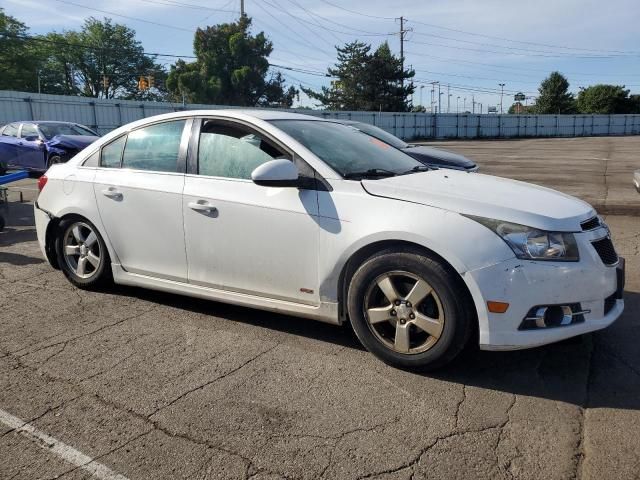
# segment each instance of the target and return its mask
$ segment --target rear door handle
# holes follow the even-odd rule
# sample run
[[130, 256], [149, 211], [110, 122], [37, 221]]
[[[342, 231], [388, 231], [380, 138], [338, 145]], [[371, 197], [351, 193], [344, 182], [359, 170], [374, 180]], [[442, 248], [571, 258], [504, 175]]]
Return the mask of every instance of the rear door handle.
[[113, 187], [110, 187], [110, 188], [102, 190], [102, 194], [110, 198], [122, 198], [122, 193]]
[[217, 211], [216, 207], [203, 200], [200, 200], [196, 202], [189, 202], [187, 206], [193, 210], [211, 213], [216, 213]]

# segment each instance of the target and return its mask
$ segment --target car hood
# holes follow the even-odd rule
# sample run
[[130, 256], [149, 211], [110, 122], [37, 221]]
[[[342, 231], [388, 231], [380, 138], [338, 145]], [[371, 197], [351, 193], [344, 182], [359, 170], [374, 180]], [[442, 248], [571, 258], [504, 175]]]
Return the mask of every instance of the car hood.
[[592, 217], [596, 214], [592, 206], [576, 198], [544, 187], [508, 179], [481, 174], [450, 170], [435, 170], [427, 172], [405, 175], [374, 180], [362, 180], [363, 188], [371, 195], [422, 204], [463, 214], [497, 219], [551, 231], [581, 231], [580, 222]]
[[469, 169], [476, 167], [476, 163], [462, 155], [428, 146], [417, 145], [415, 146], [411, 146], [403, 150], [405, 153], [422, 162], [431, 164], [435, 163], [436, 164], [458, 168]]
[[45, 143], [48, 145], [54, 147], [65, 147], [69, 148], [82, 149], [100, 138], [96, 136], [70, 135], [57, 135], [50, 140]]

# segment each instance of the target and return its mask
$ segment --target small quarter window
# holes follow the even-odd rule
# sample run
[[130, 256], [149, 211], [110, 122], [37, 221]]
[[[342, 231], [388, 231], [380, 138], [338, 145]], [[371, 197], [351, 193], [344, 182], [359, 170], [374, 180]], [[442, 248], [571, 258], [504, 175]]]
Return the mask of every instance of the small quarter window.
[[100, 155], [98, 151], [91, 155], [84, 161], [83, 166], [86, 167], [98, 167], [99, 163]]
[[123, 147], [125, 142], [126, 136], [124, 135], [114, 141], [103, 147], [101, 153], [100, 166], [107, 168], [119, 168], [121, 160]]

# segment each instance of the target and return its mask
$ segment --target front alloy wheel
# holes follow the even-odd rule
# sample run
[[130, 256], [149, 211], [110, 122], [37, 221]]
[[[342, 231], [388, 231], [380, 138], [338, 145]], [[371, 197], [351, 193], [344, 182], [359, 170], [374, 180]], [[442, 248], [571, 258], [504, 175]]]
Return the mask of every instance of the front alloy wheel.
[[445, 317], [441, 302], [439, 297], [427, 281], [409, 272], [397, 271], [381, 275], [372, 282], [365, 298], [365, 315], [371, 331], [378, 340], [396, 352], [404, 354], [415, 354], [423, 352], [433, 347], [441, 337], [445, 322]]
[[433, 369], [448, 363], [464, 348], [474, 327], [475, 312], [472, 301], [464, 283], [458, 273], [439, 259], [407, 246], [405, 250], [389, 250], [383, 251], [366, 260], [352, 275], [347, 294], [347, 310], [351, 324], [358, 338], [367, 349], [383, 361], [397, 367], [415, 369]]

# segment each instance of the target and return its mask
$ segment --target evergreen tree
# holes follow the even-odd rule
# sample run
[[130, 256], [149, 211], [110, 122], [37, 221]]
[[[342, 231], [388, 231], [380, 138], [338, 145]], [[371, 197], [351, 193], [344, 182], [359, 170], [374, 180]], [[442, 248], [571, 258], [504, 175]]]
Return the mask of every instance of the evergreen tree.
[[335, 68], [328, 68], [328, 75], [336, 78], [329, 87], [322, 87], [320, 92], [309, 89], [301, 89], [311, 98], [319, 101], [322, 106], [331, 110], [398, 111], [411, 111], [411, 106], [408, 99], [415, 89], [413, 83], [409, 81], [414, 75], [415, 71], [403, 69], [401, 59], [392, 54], [387, 43], [381, 44], [375, 52], [371, 53], [371, 46], [362, 42], [354, 41], [342, 47], [337, 47], [337, 62]]
[[554, 71], [542, 82], [539, 88], [539, 95], [536, 104], [535, 112], [539, 114], [566, 114], [575, 112], [575, 101], [573, 95], [568, 92], [569, 86], [569, 82], [561, 73]]
[[269, 64], [267, 58], [273, 50], [272, 42], [267, 39], [263, 32], [254, 35], [250, 34], [251, 19], [245, 16], [237, 21], [196, 30], [194, 48], [197, 61], [189, 63], [180, 60], [172, 66], [167, 81], [167, 87], [177, 100], [185, 99], [190, 102], [245, 106], [277, 106], [290, 107], [297, 92], [292, 86], [285, 90], [284, 80], [281, 74], [276, 74], [267, 79]]

